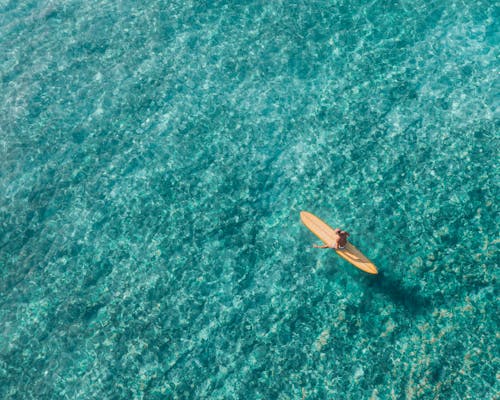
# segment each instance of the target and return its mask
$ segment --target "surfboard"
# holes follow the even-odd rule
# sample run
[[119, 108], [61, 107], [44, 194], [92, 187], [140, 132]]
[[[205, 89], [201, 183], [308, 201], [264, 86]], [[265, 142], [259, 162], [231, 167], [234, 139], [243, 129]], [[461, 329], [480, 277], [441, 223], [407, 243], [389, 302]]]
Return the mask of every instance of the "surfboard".
[[[306, 211], [301, 211], [300, 216], [301, 220], [308, 229], [312, 231], [315, 235], [327, 245], [330, 246], [334, 244], [336, 236], [334, 229], [313, 214]], [[344, 249], [334, 250], [338, 255], [356, 267], [367, 273], [374, 274], [378, 274], [378, 271], [375, 265], [360, 251], [348, 241]]]

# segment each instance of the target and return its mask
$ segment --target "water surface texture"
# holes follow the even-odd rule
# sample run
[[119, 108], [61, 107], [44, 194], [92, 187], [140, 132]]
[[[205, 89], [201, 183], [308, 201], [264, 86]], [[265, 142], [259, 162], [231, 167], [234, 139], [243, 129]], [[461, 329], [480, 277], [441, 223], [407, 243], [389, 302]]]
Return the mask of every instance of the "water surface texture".
[[[498, 212], [499, 11], [492, 0], [159, 1], [0, 0], [0, 399], [493, 399], [499, 391]], [[350, 240], [379, 266], [380, 274], [374, 277], [355, 269], [330, 251], [311, 248], [318, 241], [300, 222], [299, 211], [306, 210], [351, 233]]]

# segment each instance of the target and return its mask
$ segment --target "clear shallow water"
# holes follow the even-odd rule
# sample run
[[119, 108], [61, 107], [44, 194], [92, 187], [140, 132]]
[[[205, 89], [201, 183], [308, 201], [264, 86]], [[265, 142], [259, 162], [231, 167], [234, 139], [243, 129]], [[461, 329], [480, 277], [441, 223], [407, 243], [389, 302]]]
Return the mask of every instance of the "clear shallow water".
[[[2, 1], [0, 12], [0, 397], [10, 399], [437, 399], [491, 399], [498, 390], [498, 113], [498, 11], [490, 1], [400, 1], [390, 5], [378, 1], [252, 2], [154, 2]], [[352, 241], [377, 264], [382, 274], [375, 277], [360, 273], [331, 252], [312, 249], [315, 238], [300, 224], [299, 213], [303, 208], [350, 232]]]

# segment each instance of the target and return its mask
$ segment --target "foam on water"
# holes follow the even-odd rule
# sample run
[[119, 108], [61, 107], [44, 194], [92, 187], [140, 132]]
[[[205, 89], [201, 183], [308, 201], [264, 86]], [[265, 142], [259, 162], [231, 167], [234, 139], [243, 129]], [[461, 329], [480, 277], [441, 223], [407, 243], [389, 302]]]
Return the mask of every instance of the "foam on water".
[[[16, 399], [164, 399], [400, 399], [490, 399], [498, 392], [498, 286], [498, 9], [489, 1], [398, 1], [393, 3], [356, 1], [270, 2], [55, 1], [0, 2], [0, 397]], [[303, 208], [350, 232], [353, 243], [375, 262], [382, 274], [368, 277], [331, 253], [310, 248], [315, 239], [300, 223], [299, 212]]]

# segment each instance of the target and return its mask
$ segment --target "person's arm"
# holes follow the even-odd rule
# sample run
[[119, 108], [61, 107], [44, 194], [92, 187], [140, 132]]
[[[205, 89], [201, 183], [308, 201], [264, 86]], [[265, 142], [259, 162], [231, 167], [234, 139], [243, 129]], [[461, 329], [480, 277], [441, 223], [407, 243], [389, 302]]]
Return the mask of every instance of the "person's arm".
[[325, 244], [320, 246], [320, 245], [313, 244], [313, 247], [316, 248], [328, 248], [329, 246]]

